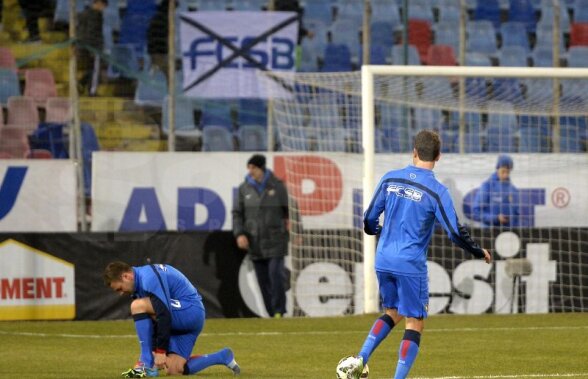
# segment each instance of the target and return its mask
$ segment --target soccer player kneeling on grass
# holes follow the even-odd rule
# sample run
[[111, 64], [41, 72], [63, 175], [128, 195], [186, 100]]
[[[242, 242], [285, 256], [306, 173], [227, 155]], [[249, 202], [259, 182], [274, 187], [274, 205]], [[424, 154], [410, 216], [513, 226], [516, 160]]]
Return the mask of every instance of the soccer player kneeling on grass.
[[[413, 152], [413, 164], [399, 170], [390, 171], [382, 177], [376, 189], [372, 200], [364, 215], [364, 229], [367, 235], [380, 235], [376, 252], [375, 267], [382, 304], [385, 314], [375, 321], [352, 368], [348, 373], [348, 378], [359, 378], [363, 368], [372, 353], [393, 328], [406, 317], [404, 336], [399, 348], [399, 357], [394, 378], [399, 379], [406, 378], [417, 356], [429, 299], [427, 265], [427, 250], [435, 225], [435, 220], [439, 222], [448, 234], [452, 242], [473, 255], [490, 263], [492, 258], [488, 250], [480, 248], [471, 238], [466, 229], [459, 224], [448, 189], [436, 180], [432, 170], [440, 157], [441, 143], [438, 134], [432, 131], [424, 130], [416, 135]], [[379, 217], [383, 211], [385, 215], [383, 226], [379, 226]]]
[[106, 268], [104, 274], [104, 283], [120, 294], [130, 294], [134, 299], [130, 307], [141, 349], [140, 358], [135, 366], [122, 374], [123, 377], [132, 378], [153, 377], [159, 374], [158, 369], [166, 369], [168, 375], [194, 374], [212, 365], [225, 365], [236, 375], [240, 373], [240, 369], [234, 358], [233, 352], [228, 347], [209, 355], [191, 356], [196, 340], [204, 325], [205, 312], [201, 297], [195, 287], [181, 272], [169, 265], [157, 264], [133, 267], [123, 262], [112, 262]]

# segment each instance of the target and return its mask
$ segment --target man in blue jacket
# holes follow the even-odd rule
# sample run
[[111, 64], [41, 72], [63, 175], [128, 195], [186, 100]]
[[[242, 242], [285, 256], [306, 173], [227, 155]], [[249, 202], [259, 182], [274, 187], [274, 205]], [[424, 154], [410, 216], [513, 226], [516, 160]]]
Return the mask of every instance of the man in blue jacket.
[[[435, 131], [422, 130], [415, 137], [413, 153], [413, 164], [399, 170], [390, 171], [384, 175], [377, 186], [371, 202], [364, 214], [364, 230], [366, 234], [380, 236], [376, 251], [375, 266], [382, 306], [385, 312], [373, 325], [358, 356], [345, 368], [349, 379], [359, 378], [366, 363], [373, 352], [389, 333], [402, 319], [406, 319], [404, 336], [399, 347], [396, 371], [394, 379], [402, 379], [406, 378], [418, 353], [429, 301], [427, 259], [427, 250], [437, 221], [441, 224], [454, 244], [489, 263], [493, 260], [489, 251], [481, 248], [472, 240], [466, 229], [459, 224], [449, 191], [436, 179], [432, 170], [440, 158], [441, 144], [439, 136]], [[385, 216], [382, 227], [378, 222], [382, 212]]]
[[205, 317], [205, 312], [201, 297], [197, 290], [181, 272], [169, 265], [157, 264], [133, 267], [123, 262], [117, 261], [109, 264], [106, 268], [103, 276], [105, 284], [118, 293], [132, 295], [133, 300], [130, 307], [141, 349], [140, 358], [135, 366], [121, 375], [127, 378], [158, 377], [158, 369], [166, 369], [168, 375], [194, 374], [212, 365], [225, 365], [236, 374], [240, 374], [240, 368], [234, 359], [234, 355], [230, 348], [226, 348], [214, 353], [196, 356], [191, 355], [197, 338], [203, 328]]
[[473, 206], [473, 211], [474, 219], [481, 222], [484, 226], [494, 226], [513, 227], [519, 225], [520, 206], [519, 199], [519, 190], [510, 182], [510, 173], [513, 168], [513, 161], [511, 157], [507, 155], [500, 155], [497, 161], [496, 170], [481, 186], [475, 196]]

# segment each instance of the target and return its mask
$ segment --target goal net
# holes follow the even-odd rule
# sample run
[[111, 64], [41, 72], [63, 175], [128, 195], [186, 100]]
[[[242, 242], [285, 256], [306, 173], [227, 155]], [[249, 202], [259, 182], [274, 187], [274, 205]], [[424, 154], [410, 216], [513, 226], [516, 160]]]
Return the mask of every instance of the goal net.
[[[586, 152], [586, 132], [588, 69], [544, 69], [480, 67], [364, 66], [361, 72], [329, 73], [270, 73], [270, 79], [281, 82], [283, 91], [272, 95], [272, 116], [281, 149], [285, 152], [284, 167], [296, 217], [292, 219], [292, 284], [295, 314], [315, 316], [377, 312], [379, 303], [373, 266], [376, 241], [363, 233], [362, 216], [379, 178], [389, 170], [402, 168], [412, 163], [412, 138], [422, 129], [435, 129], [442, 137], [442, 158], [435, 168], [435, 176], [450, 190], [460, 222], [480, 245], [494, 251], [495, 263], [487, 265], [454, 247], [440, 227], [436, 228], [428, 251], [430, 292], [429, 313], [537, 313], [588, 310], [588, 194], [588, 158]], [[506, 154], [513, 163], [509, 185], [496, 179], [498, 159]]]

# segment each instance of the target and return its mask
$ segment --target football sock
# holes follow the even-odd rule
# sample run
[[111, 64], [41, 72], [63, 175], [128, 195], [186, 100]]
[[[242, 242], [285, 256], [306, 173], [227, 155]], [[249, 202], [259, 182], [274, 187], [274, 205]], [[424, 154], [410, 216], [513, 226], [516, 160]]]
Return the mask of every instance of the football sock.
[[189, 375], [194, 374], [210, 366], [215, 365], [224, 365], [229, 366], [234, 361], [234, 356], [231, 350], [226, 348], [217, 352], [209, 354], [196, 356], [191, 357], [186, 363], [184, 367], [184, 375]]
[[369, 358], [373, 352], [378, 346], [387, 336], [394, 326], [394, 322], [388, 314], [384, 314], [384, 315], [377, 319], [374, 323], [368, 335], [365, 340], [361, 350], [359, 354], [363, 359], [364, 366], [367, 363]]
[[402, 379], [406, 378], [413, 364], [416, 359], [419, 349], [420, 341], [421, 334], [414, 330], [407, 329], [401, 342], [399, 350], [399, 358], [394, 379]]
[[133, 315], [136, 332], [139, 340], [141, 351], [140, 360], [145, 366], [149, 368], [153, 367], [154, 363], [154, 358], [152, 352], [153, 324], [151, 317], [146, 313], [141, 313]]

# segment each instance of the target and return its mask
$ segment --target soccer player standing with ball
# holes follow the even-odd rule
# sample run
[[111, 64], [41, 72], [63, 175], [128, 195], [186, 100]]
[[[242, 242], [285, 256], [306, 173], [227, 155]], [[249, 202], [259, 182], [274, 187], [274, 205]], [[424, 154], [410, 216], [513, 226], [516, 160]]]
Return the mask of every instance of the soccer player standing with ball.
[[[429, 296], [427, 266], [427, 249], [434, 231], [435, 221], [439, 222], [448, 234], [452, 242], [473, 255], [490, 263], [492, 259], [490, 252], [479, 247], [471, 238], [466, 229], [459, 224], [449, 192], [435, 177], [432, 170], [440, 157], [441, 143], [438, 133], [423, 129], [415, 138], [413, 153], [413, 164], [402, 169], [391, 171], [384, 175], [377, 186], [372, 200], [364, 215], [364, 231], [370, 235], [380, 235], [376, 252], [375, 267], [384, 314], [376, 320], [367, 337], [358, 356], [347, 372], [348, 378], [359, 378], [364, 366], [368, 361], [371, 354], [389, 333], [402, 319], [406, 318], [404, 336], [399, 348], [399, 357], [394, 378], [399, 379], [406, 378], [418, 354], [421, 336], [427, 315]], [[379, 217], [383, 212], [385, 216], [383, 226], [379, 226]]]

